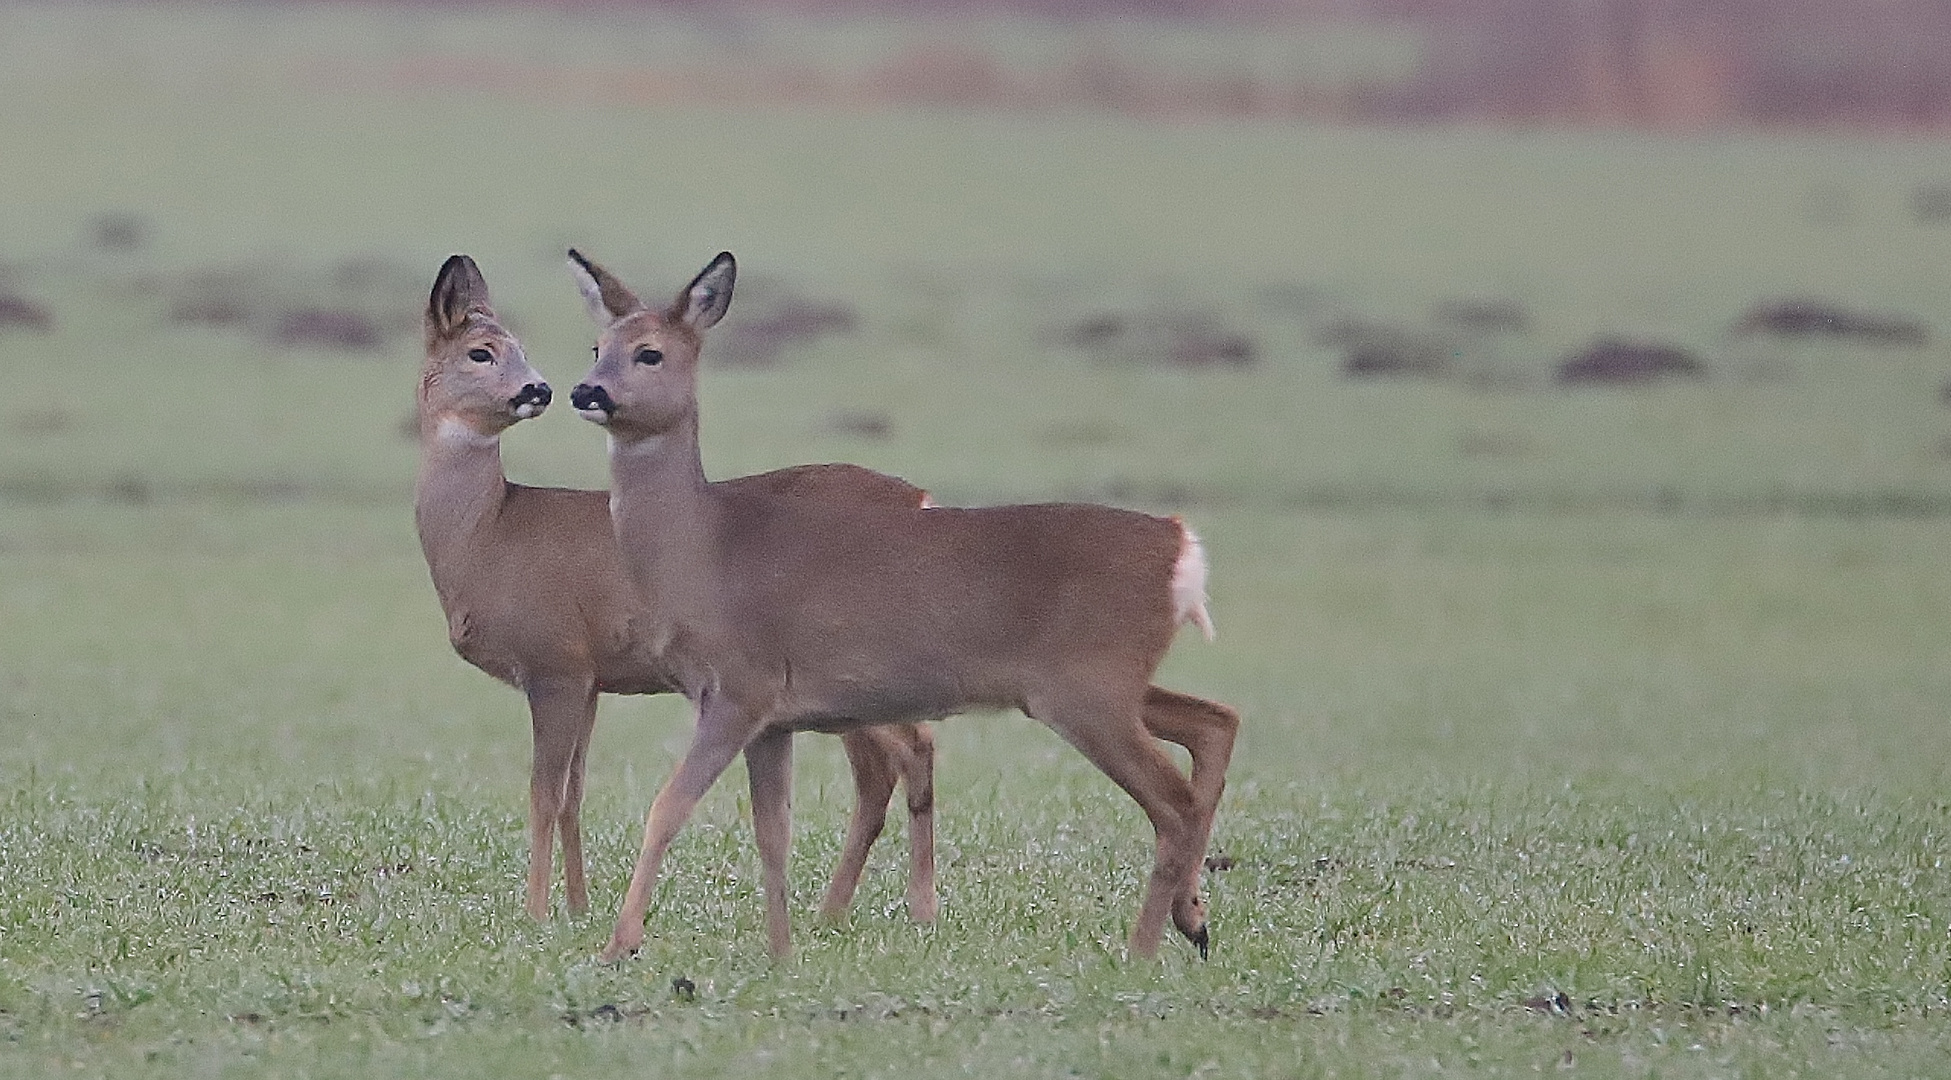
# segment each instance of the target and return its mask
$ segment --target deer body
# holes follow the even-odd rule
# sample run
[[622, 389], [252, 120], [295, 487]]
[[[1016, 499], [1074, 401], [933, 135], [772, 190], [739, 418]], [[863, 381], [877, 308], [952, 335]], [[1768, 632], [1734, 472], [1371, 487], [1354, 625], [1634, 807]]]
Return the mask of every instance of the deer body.
[[1169, 584], [1187, 536], [1174, 521], [1096, 506], [1061, 504], [971, 509], [789, 504], [760, 490], [716, 490], [708, 486], [640, 492], [628, 453], [622, 451], [615, 519], [639, 587], [659, 613], [669, 666], [686, 693], [764, 691], [751, 703], [777, 726], [831, 732], [858, 725], [936, 719], [975, 708], [1026, 710], [1040, 686], [1077, 678], [1085, 670], [1146, 676], [1164, 656], [1176, 625]]
[[[473, 263], [450, 260], [436, 285], [428, 316], [429, 353], [420, 395], [421, 465], [416, 494], [416, 525], [453, 646], [467, 662], [524, 692], [530, 704], [534, 741], [530, 810], [531, 854], [525, 900], [532, 917], [547, 916], [553, 838], [560, 833], [568, 904], [573, 913], [587, 910], [587, 893], [579, 823], [586, 758], [599, 693], [660, 694], [678, 689], [651, 634], [661, 625], [630, 584], [612, 533], [608, 492], [523, 486], [506, 481], [498, 449], [501, 430], [547, 406], [548, 391], [495, 320]], [[910, 912], [924, 922], [935, 914], [932, 837], [932, 738], [924, 728], [889, 728], [850, 734], [846, 745], [859, 796], [843, 856], [822, 911], [837, 918], [849, 904], [898, 779], [907, 789], [911, 837]], [[727, 488], [761, 490], [777, 496], [919, 506], [924, 493], [900, 480], [854, 466], [804, 466], [728, 482]], [[492, 360], [455, 360], [484, 349]]]
[[[923, 721], [981, 708], [1017, 708], [1052, 727], [1140, 803], [1158, 834], [1157, 858], [1130, 945], [1139, 956], [1155, 953], [1166, 916], [1204, 952], [1208, 933], [1197, 877], [1238, 722], [1232, 709], [1150, 686], [1150, 679], [1183, 621], [1211, 629], [1204, 608], [1204, 560], [1197, 539], [1178, 521], [1100, 506], [1063, 504], [965, 509], [843, 505], [729, 490], [705, 481], [699, 457], [694, 373], [701, 336], [730, 303], [731, 257], [722, 254], [664, 313], [650, 311], [611, 276], [571, 253], [592, 310], [606, 323], [594, 370], [572, 397], [579, 412], [611, 430], [612, 513], [626, 568], [657, 617], [666, 666], [699, 713], [693, 745], [652, 806], [639, 860], [605, 958], [635, 949], [664, 851], [705, 790], [739, 752], [748, 754], [755, 825], [766, 872], [769, 944], [776, 955], [790, 949], [784, 894], [791, 733]], [[1160, 738], [1186, 745], [1194, 761], [1189, 782], [1159, 749]]]
[[475, 667], [516, 688], [557, 678], [587, 678], [598, 693], [657, 694], [676, 689], [639, 633], [646, 612], [631, 592], [617, 593], [611, 588], [623, 572], [612, 545], [592, 543], [592, 539], [608, 539], [609, 512], [607, 492], [528, 487], [502, 480], [496, 446], [473, 452], [493, 459], [492, 488], [467, 499], [457, 515], [450, 502], [464, 474], [488, 469], [457, 463], [453, 448], [437, 445], [427, 450], [415, 515], [422, 545], [456, 652]]

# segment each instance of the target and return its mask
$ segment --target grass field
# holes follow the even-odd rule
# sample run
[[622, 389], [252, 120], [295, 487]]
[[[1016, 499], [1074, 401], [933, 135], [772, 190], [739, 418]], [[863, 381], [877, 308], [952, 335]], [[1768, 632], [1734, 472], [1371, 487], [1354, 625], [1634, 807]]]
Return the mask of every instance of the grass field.
[[[1596, 1076], [1942, 1076], [1951, 1046], [1951, 724], [1951, 437], [1946, 350], [1741, 339], [1728, 328], [1757, 299], [1808, 295], [1942, 323], [1951, 301], [1951, 235], [1910, 217], [1909, 193], [1951, 176], [1951, 150], [1875, 139], [1325, 129], [1129, 120], [1081, 109], [1006, 114], [765, 102], [752, 89], [586, 94], [605, 70], [682, 52], [667, 23], [335, 6], [314, 9], [0, 6], [0, 287], [51, 312], [52, 332], [0, 332], [0, 1075], [1407, 1076], [1573, 1071]], [[942, 921], [920, 930], [902, 916], [902, 840], [884, 839], [847, 928], [810, 923], [852, 793], [834, 740], [802, 739], [794, 838], [799, 956], [768, 963], [739, 777], [720, 785], [675, 848], [640, 959], [596, 966], [647, 803], [689, 735], [671, 699], [606, 701], [591, 767], [592, 916], [535, 926], [520, 911], [528, 737], [519, 698], [454, 658], [411, 530], [413, 318], [442, 257], [475, 254], [538, 366], [561, 387], [584, 371], [591, 334], [560, 261], [573, 242], [647, 289], [674, 286], [725, 247], [748, 274], [726, 329], [797, 296], [850, 307], [856, 329], [706, 379], [706, 465], [716, 476], [839, 458], [900, 472], [952, 502], [1087, 496], [1188, 515], [1212, 552], [1217, 645], [1186, 638], [1163, 681], [1239, 705], [1247, 719], [1215, 837], [1213, 960], [1171, 943], [1157, 965], [1121, 955], [1151, 842], [1136, 808], [1050, 734], [1014, 716], [963, 717], [940, 727]], [[1337, 318], [1416, 324], [1460, 296], [1520, 303], [1532, 326], [1465, 360], [1484, 378], [1350, 381], [1319, 332]], [[1223, 370], [1104, 358], [1059, 343], [1069, 326], [1104, 317], [1201, 319], [1252, 340], [1256, 363]], [[254, 315], [222, 326], [171, 319], [172, 306], [213, 291], [257, 313], [310, 304], [367, 312], [390, 333], [369, 353], [273, 344]], [[1673, 341], [1703, 357], [1705, 377], [1635, 387], [1561, 388], [1552, 362], [1609, 334]], [[562, 410], [510, 435], [510, 472], [528, 483], [603, 484], [602, 439]], [[1185, 26], [1121, 32], [1165, 56], [1215, 47]], [[834, 56], [873, 46], [864, 29], [819, 40]], [[392, 75], [480, 70], [479, 83]]]

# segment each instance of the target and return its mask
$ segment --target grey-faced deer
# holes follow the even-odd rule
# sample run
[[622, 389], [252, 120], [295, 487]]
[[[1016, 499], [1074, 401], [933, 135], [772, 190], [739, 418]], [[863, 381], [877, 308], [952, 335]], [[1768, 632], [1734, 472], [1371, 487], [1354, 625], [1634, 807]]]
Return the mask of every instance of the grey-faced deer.
[[[707, 483], [700, 461], [696, 378], [703, 333], [727, 312], [736, 276], [732, 256], [722, 253], [665, 308], [649, 308], [613, 276], [571, 251], [571, 267], [602, 330], [595, 367], [571, 397], [577, 411], [610, 431], [614, 522], [627, 569], [653, 614], [666, 665], [699, 714], [692, 744], [650, 809], [640, 855], [604, 958], [617, 959], [641, 945], [648, 902], [666, 849], [706, 790], [741, 751], [746, 755], [767, 896], [768, 945], [776, 956], [791, 949], [785, 889], [792, 733], [849, 730], [858, 725], [933, 720], [977, 708], [1016, 708], [1053, 728], [1138, 802], [1156, 830], [1155, 862], [1128, 947], [1139, 956], [1156, 954], [1166, 917], [1205, 954], [1209, 931], [1198, 876], [1239, 721], [1232, 708], [1149, 685], [1180, 624], [1191, 622], [1207, 631], [1204, 554], [1197, 538], [1179, 521], [1100, 506], [1056, 504], [969, 509], [847, 505], [828, 500], [795, 500]], [[1189, 781], [1162, 752], [1158, 738], [1183, 745], [1192, 756]]]
[[[531, 711], [533, 740], [526, 909], [537, 920], [548, 915], [553, 841], [560, 834], [568, 908], [581, 914], [588, 904], [579, 822], [586, 760], [599, 695], [673, 692], [678, 686], [661, 659], [662, 643], [653, 637], [665, 624], [639, 600], [623, 568], [611, 525], [607, 492], [522, 486], [504, 479], [499, 440], [505, 429], [546, 409], [552, 394], [493, 311], [485, 282], [472, 260], [457, 254], [440, 269], [425, 314], [426, 354], [418, 392], [421, 456], [416, 502], [417, 530], [455, 649], [472, 665], [524, 691]], [[911, 868], [907, 901], [912, 917], [925, 922], [935, 915], [932, 808], [933, 739], [926, 727], [910, 726], [852, 731], [844, 737], [858, 796], [840, 863], [821, 908], [835, 920], [848, 908], [898, 781], [904, 789], [910, 814]], [[853, 466], [806, 466], [730, 481], [725, 487], [785, 498], [915, 507], [926, 493], [893, 477]]]

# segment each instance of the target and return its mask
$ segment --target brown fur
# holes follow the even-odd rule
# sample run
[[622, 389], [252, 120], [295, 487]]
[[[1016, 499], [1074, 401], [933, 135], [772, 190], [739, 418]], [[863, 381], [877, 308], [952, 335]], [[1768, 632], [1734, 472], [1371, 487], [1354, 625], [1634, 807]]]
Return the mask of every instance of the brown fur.
[[[430, 297], [426, 322], [427, 355], [418, 396], [423, 437], [416, 515], [422, 544], [456, 652], [481, 670], [524, 691], [530, 703], [534, 741], [530, 807], [531, 854], [525, 900], [532, 917], [547, 917], [553, 841], [560, 833], [568, 908], [578, 914], [588, 908], [579, 820], [587, 752], [598, 693], [663, 693], [677, 689], [647, 635], [659, 625], [632, 590], [614, 540], [606, 492], [530, 487], [505, 481], [496, 436], [517, 420], [509, 405], [522, 387], [541, 383], [514, 338], [499, 325], [473, 261], [457, 256], [444, 267]], [[850, 732], [845, 741], [859, 796], [841, 863], [822, 909], [830, 918], [844, 915], [898, 780], [909, 790], [912, 861], [909, 896], [911, 914], [925, 921], [935, 914], [932, 843], [932, 737], [924, 728], [911, 726]], [[764, 491], [776, 496], [916, 506], [924, 493], [900, 480], [853, 466], [805, 466], [728, 482], [728, 489]], [[486, 365], [467, 358], [478, 347], [495, 355]]]
[[[640, 944], [648, 901], [665, 849], [711, 783], [741, 750], [752, 767], [752, 802], [767, 887], [768, 938], [775, 955], [791, 948], [784, 894], [791, 733], [932, 720], [976, 708], [1017, 708], [1052, 727], [1138, 801], [1158, 834], [1155, 867], [1129, 944], [1138, 956], [1156, 952], [1166, 916], [1204, 951], [1208, 931], [1197, 879], [1238, 721], [1232, 709], [1149, 685], [1185, 613], [1173, 600], [1173, 573], [1189, 538], [1179, 522], [1102, 506], [1063, 504], [966, 509], [844, 505], [706, 483], [699, 460], [696, 378], [700, 334], [723, 316], [736, 270], [723, 254], [663, 312], [610, 308], [606, 273], [577, 257], [586, 299], [606, 318], [595, 368], [575, 394], [579, 409], [612, 432], [613, 516], [626, 567], [656, 617], [667, 669], [700, 712], [693, 744], [652, 806], [636, 871], [605, 956], [614, 960]], [[1190, 781], [1161, 752], [1157, 739], [1181, 743], [1193, 754]]]

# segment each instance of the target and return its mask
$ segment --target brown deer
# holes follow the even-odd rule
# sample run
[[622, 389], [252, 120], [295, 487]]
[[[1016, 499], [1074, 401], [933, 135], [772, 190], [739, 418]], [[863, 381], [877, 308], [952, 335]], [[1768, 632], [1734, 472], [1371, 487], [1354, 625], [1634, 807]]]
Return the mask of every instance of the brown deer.
[[[741, 751], [750, 769], [753, 815], [766, 886], [768, 945], [775, 956], [791, 950], [785, 895], [792, 733], [939, 719], [975, 708], [1015, 708], [1052, 727], [1138, 802], [1156, 830], [1155, 863], [1129, 944], [1136, 956], [1155, 955], [1166, 917], [1205, 954], [1209, 934], [1198, 875], [1239, 722], [1231, 708], [1149, 685], [1180, 624], [1191, 622], [1207, 632], [1204, 553], [1196, 536], [1179, 521], [1095, 505], [1059, 504], [962, 509], [795, 500], [706, 482], [700, 460], [696, 384], [702, 334], [727, 312], [736, 276], [733, 258], [722, 253], [663, 310], [649, 308], [613, 276], [571, 250], [571, 267], [602, 330], [593, 371], [571, 394], [575, 409], [610, 432], [614, 522], [627, 569], [658, 623], [650, 635], [698, 716], [692, 744], [650, 808], [642, 849], [604, 959], [615, 960], [641, 945], [648, 902], [666, 849], [711, 784]], [[1189, 781], [1162, 751], [1157, 738], [1181, 744], [1192, 756]]]
[[[505, 429], [546, 409], [552, 394], [493, 311], [485, 282], [472, 259], [456, 254], [440, 269], [425, 314], [426, 355], [418, 392], [421, 456], [415, 514], [422, 546], [456, 651], [474, 666], [524, 691], [531, 711], [533, 740], [526, 909], [538, 921], [548, 914], [553, 840], [560, 834], [568, 908], [579, 915], [588, 904], [580, 830], [585, 764], [599, 693], [644, 694], [677, 690], [653, 636], [665, 624], [639, 601], [621, 562], [611, 525], [607, 492], [523, 486], [504, 479], [499, 440]], [[823, 916], [838, 920], [849, 905], [899, 779], [910, 813], [911, 867], [907, 901], [912, 918], [930, 921], [936, 912], [932, 814], [933, 739], [924, 726], [853, 730], [843, 736], [858, 796], [840, 863], [822, 906]], [[926, 494], [900, 480], [854, 466], [804, 466], [727, 482], [725, 488], [782, 497], [907, 507], [921, 505]]]

